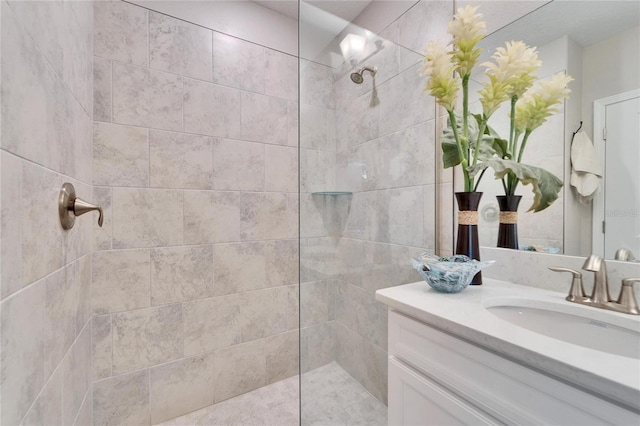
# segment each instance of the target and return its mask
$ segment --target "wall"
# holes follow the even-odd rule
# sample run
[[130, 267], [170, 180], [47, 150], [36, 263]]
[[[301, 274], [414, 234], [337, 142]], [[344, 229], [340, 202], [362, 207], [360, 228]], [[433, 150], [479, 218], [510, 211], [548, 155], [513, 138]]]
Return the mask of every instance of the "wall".
[[90, 214], [79, 218], [73, 230], [63, 231], [58, 218], [57, 203], [58, 193], [63, 182], [73, 182], [79, 196], [91, 201], [92, 168], [91, 153], [93, 11], [90, 2], [46, 2], [2, 1], [0, 5], [1, 23], [1, 175], [0, 264], [1, 330], [0, 355], [1, 369], [0, 422], [4, 425], [32, 424], [91, 424], [91, 324], [90, 295], [92, 230], [96, 228], [97, 216]]
[[[637, 89], [640, 85], [640, 27], [635, 27], [603, 41], [584, 48], [583, 53], [583, 85], [582, 114], [584, 118], [585, 130], [590, 136], [593, 131], [593, 101], [602, 98]], [[616, 67], [616, 78], [603, 77], [610, 75], [611, 67]]]
[[124, 2], [95, 2], [95, 21], [93, 165], [94, 198], [106, 207], [105, 227], [94, 235], [92, 290], [94, 361], [94, 420], [96, 424], [146, 424], [160, 422], [297, 374], [298, 370], [297, 239], [297, 58]]
[[[359, 58], [359, 63], [334, 69], [311, 63], [301, 69], [301, 298], [302, 337], [307, 340], [307, 356], [302, 352], [303, 371], [331, 361], [331, 352], [325, 349], [319, 357], [315, 345], [334, 349], [335, 360], [377, 398], [386, 403], [387, 389], [387, 309], [373, 298], [377, 289], [419, 280], [419, 276], [409, 268], [409, 258], [426, 250], [435, 251], [436, 121], [435, 101], [422, 92], [423, 79], [419, 74], [418, 53], [429, 38], [442, 34], [452, 11], [451, 2], [420, 2], [381, 33], [377, 52], [373, 47]], [[363, 85], [355, 85], [348, 75], [364, 65], [377, 66], [375, 96], [372, 77], [366, 72]], [[350, 191], [351, 195], [314, 195], [313, 191]], [[315, 312], [323, 313], [315, 316], [309, 325], [304, 319]], [[332, 88], [320, 87], [318, 81], [332, 82]], [[304, 376], [301, 391], [305, 393]]]
[[[234, 0], [198, 1], [182, 0], [176, 1], [154, 0], [130, 0], [130, 2], [219, 32], [295, 56], [298, 54], [298, 21], [267, 8], [248, 0]], [[276, 27], [279, 31], [273, 31]]]

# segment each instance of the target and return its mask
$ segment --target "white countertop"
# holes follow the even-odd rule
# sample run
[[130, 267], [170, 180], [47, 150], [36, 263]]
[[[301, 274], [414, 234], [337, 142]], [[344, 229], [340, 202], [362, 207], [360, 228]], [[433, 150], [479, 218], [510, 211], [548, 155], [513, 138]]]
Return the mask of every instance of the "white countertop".
[[537, 333], [515, 325], [494, 315], [484, 307], [489, 299], [513, 297], [525, 300], [546, 301], [569, 305], [573, 310], [584, 309], [600, 311], [595, 315], [605, 315], [609, 318], [630, 318], [636, 322], [640, 332], [640, 317], [601, 310], [572, 303], [565, 301], [562, 293], [485, 278], [482, 286], [471, 286], [457, 294], [437, 293], [424, 282], [420, 282], [378, 290], [375, 298], [397, 311], [506, 356], [521, 363], [552, 375], [640, 410], [640, 360], [591, 349], [569, 343]]

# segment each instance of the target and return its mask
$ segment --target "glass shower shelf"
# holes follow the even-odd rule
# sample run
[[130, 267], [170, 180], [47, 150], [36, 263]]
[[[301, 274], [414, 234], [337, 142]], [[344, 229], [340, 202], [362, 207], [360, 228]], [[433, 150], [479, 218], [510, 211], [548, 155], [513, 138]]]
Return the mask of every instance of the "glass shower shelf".
[[312, 195], [328, 195], [332, 196], [345, 195], [352, 195], [352, 192], [344, 191], [321, 191], [319, 192], [312, 192]]

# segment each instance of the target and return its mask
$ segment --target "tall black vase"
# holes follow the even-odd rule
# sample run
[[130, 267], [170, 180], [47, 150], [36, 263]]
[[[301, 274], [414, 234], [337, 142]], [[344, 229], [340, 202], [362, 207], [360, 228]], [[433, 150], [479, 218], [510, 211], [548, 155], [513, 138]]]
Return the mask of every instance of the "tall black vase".
[[[482, 192], [456, 192], [455, 194], [458, 206], [458, 228], [455, 254], [463, 254], [473, 259], [480, 260], [480, 256], [478, 232], [478, 208], [480, 200], [483, 194]], [[482, 276], [480, 271], [474, 277], [470, 284], [473, 285], [482, 285]]]
[[517, 212], [522, 196], [516, 195], [505, 195], [503, 196], [496, 196], [500, 211], [500, 220], [498, 232], [497, 247], [513, 249], [519, 249], [517, 222]]

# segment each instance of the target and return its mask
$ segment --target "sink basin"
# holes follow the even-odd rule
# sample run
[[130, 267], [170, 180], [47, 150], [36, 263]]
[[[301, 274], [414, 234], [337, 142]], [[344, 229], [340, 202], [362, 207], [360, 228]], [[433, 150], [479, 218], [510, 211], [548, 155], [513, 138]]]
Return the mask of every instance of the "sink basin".
[[504, 320], [516, 325], [546, 336], [584, 347], [608, 353], [636, 359], [640, 359], [640, 322], [637, 317], [626, 316], [594, 308], [566, 303], [559, 303], [548, 301], [512, 298], [497, 298], [484, 301], [484, 307], [491, 313]]

